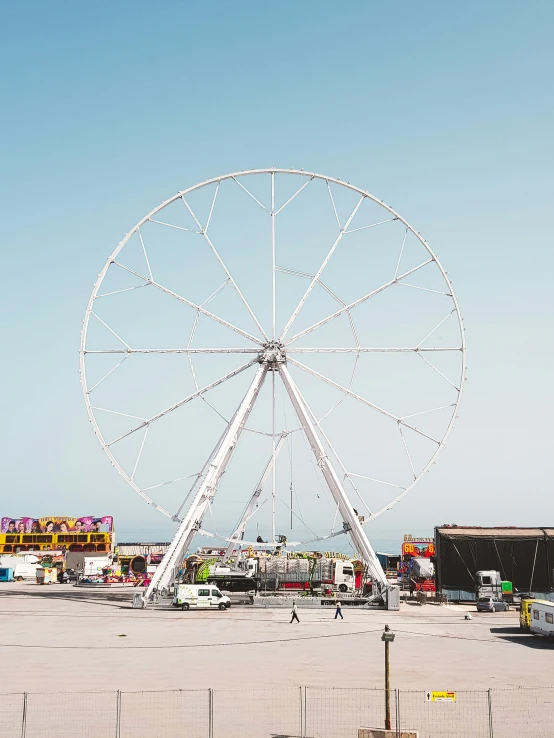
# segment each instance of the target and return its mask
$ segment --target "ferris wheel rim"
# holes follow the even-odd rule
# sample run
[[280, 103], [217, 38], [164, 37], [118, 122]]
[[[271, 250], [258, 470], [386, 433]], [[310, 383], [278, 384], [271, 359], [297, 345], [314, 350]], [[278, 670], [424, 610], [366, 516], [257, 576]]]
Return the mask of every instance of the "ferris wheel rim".
[[[456, 420], [463, 393], [466, 373], [466, 353], [467, 349], [463, 319], [457, 298], [452, 283], [437, 256], [423, 237], [411, 224], [392, 207], [369, 192], [339, 178], [300, 169], [289, 169], [273, 167], [238, 171], [210, 178], [179, 191], [171, 197], [163, 201], [140, 220], [128, 231], [109, 257], [93, 286], [82, 323], [80, 346], [80, 378], [89, 419], [104, 451], [108, 456], [112, 465], [131, 487], [138, 494], [150, 505], [170, 519], [178, 522], [180, 518], [159, 504], [130, 478], [112, 452], [102, 433], [95, 415], [87, 387], [85, 357], [87, 353], [86, 347], [87, 331], [95, 300], [98, 296], [99, 289], [111, 265], [115, 263], [116, 258], [135, 233], [147, 222], [151, 221], [156, 214], [172, 203], [199, 189], [228, 180], [235, 180], [253, 175], [293, 175], [308, 178], [308, 182], [315, 179], [341, 186], [359, 194], [363, 198], [367, 198], [390, 213], [397, 220], [424, 246], [448, 287], [453, 306], [452, 313], [456, 313], [460, 334], [461, 345], [459, 349], [462, 355], [460, 374], [460, 384], [450, 420], [437, 448], [423, 469], [402, 491], [396, 498], [371, 515], [362, 524], [366, 524], [393, 506], [404, 497], [429, 470], [435, 462], [439, 452], [443, 448]], [[253, 336], [246, 336], [261, 346], [262, 342]], [[254, 362], [248, 362], [239, 371], [247, 370]], [[299, 349], [290, 346], [291, 354]], [[286, 343], [293, 343], [297, 337], [293, 337]]]

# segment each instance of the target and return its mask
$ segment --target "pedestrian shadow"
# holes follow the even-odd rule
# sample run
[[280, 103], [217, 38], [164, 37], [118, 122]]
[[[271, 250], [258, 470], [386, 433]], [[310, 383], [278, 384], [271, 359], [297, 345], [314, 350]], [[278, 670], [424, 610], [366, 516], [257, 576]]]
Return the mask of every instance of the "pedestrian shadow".
[[530, 633], [522, 632], [520, 628], [511, 626], [512, 627], [500, 627], [490, 628], [490, 633], [506, 641], [525, 646], [529, 648], [541, 650], [541, 649], [552, 650], [554, 647], [546, 638], [535, 636]]

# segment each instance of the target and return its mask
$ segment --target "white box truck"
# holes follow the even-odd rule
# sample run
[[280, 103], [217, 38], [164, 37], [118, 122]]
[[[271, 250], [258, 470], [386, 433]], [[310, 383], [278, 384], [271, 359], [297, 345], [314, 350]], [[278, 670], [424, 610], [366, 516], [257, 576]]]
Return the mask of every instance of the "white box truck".
[[13, 570], [13, 576], [15, 581], [36, 581], [36, 571], [41, 568], [38, 557], [33, 554], [25, 554], [21, 555], [4, 555], [0, 557], [0, 567], [5, 568], [9, 568]]

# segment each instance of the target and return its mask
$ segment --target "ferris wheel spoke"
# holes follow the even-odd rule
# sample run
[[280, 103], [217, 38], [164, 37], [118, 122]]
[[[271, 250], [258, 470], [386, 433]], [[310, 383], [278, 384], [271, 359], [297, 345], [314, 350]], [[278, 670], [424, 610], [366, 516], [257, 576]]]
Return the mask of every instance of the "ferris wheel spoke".
[[339, 234], [315, 275], [300, 301], [288, 321], [280, 337], [280, 341], [283, 341], [287, 333], [309, 296], [313, 288], [320, 277], [345, 233], [366, 196], [362, 195], [346, 221]]
[[251, 317], [267, 342], [268, 338], [266, 334], [250, 306], [228, 269], [223, 260], [206, 231], [201, 225], [197, 217], [183, 195], [180, 197], [200, 230], [200, 232], [218, 261]]
[[162, 221], [157, 220], [149, 217], [148, 221], [157, 224], [167, 227], [187, 232], [193, 233], [200, 236], [200, 231], [195, 231], [191, 229], [185, 227], [179, 226]]
[[[297, 388], [298, 394], [305, 406], [315, 425], [318, 429], [338, 463], [344, 474], [344, 478], [348, 479], [349, 483], [367, 511], [371, 517], [373, 514], [361, 494], [358, 488], [351, 478], [351, 475], [330, 440], [322, 426], [322, 421], [329, 413], [318, 421], [314, 413], [299, 389]], [[333, 524], [333, 531], [334, 529], [334, 522]]]
[[130, 477], [131, 480], [134, 480], [143, 451], [148, 434], [150, 426], [146, 426], [145, 430], [136, 460], [133, 470]]
[[330, 185], [328, 179], [326, 183], [328, 192], [331, 201], [334, 213], [337, 223], [340, 232], [341, 229], [342, 231], [340, 220], [337, 211], [335, 203], [331, 190]]
[[345, 235], [365, 230], [381, 225], [391, 222], [397, 221], [399, 217], [395, 217], [383, 220], [364, 226], [358, 228], [352, 229], [345, 231]]
[[[270, 498], [270, 496], [266, 496], [264, 500], [260, 502], [260, 498], [266, 481], [275, 466], [276, 458], [280, 451], [284, 443], [287, 434], [281, 432], [280, 437], [275, 449], [273, 449], [265, 468], [244, 510], [242, 515], [231, 536], [232, 542], [230, 541], [223, 558], [225, 562], [231, 555], [236, 543], [242, 541], [247, 523], [255, 516]], [[275, 535], [272, 539], [275, 540]]]
[[452, 297], [452, 294], [445, 292], [422, 287], [404, 282], [397, 283], [401, 286], [419, 290], [450, 297]]
[[194, 319], [189, 338], [187, 345], [187, 358], [196, 390], [200, 389], [199, 388], [197, 381], [193, 363], [192, 358], [189, 351], [195, 334], [199, 319], [200, 314], [201, 313], [197, 312]]
[[141, 417], [142, 416], [137, 416], [126, 413], [121, 412], [97, 406], [91, 405], [92, 409], [103, 412], [128, 418], [137, 420], [146, 421], [146, 419]]
[[[318, 534], [309, 527], [303, 519], [303, 518], [298, 515], [285, 500], [279, 497], [279, 500], [287, 509], [304, 527], [307, 532], [317, 538]], [[294, 545], [290, 544], [287, 540], [287, 545]], [[274, 539], [275, 542], [275, 536]]]
[[276, 254], [275, 231], [275, 173], [272, 171], [271, 178], [271, 228], [272, 250], [272, 340], [275, 340], [276, 324]]
[[216, 201], [219, 191], [220, 185], [220, 181], [218, 181], [215, 189], [209, 213], [206, 224], [204, 230], [206, 234], [208, 231]]
[[162, 411], [153, 416], [148, 419], [144, 419], [140, 425], [123, 434], [106, 445], [109, 447], [129, 436], [141, 429], [162, 418], [189, 402], [244, 371], [257, 362], [257, 360], [252, 360], [246, 364], [216, 380]]
[[292, 347], [287, 350], [287, 355], [291, 354], [306, 353], [418, 353], [441, 352], [458, 352], [464, 349], [461, 347], [364, 347], [312, 347], [300, 348]]
[[265, 206], [242, 184], [235, 176], [231, 176], [232, 180], [246, 193], [264, 210], [267, 212], [269, 212]]
[[192, 308], [200, 312], [204, 315], [229, 328], [261, 346], [263, 345], [263, 342], [235, 325], [217, 315], [205, 309], [202, 305], [198, 305], [170, 289], [153, 280], [151, 280], [138, 272], [113, 259], [113, 264], [133, 274], [141, 279], [146, 283], [150, 284], [156, 288], [182, 302]]
[[440, 376], [451, 386], [459, 393], [461, 388], [455, 384], [447, 377], [436, 367], [422, 355], [419, 357], [427, 364]]
[[411, 415], [402, 416], [402, 420], [410, 418], [415, 417], [449, 408], [455, 407], [457, 403], [450, 403], [450, 404], [434, 408], [416, 413], [410, 414]]
[[153, 280], [153, 276], [149, 259], [147, 254], [146, 249], [140, 228], [137, 229], [137, 230], [142, 249], [147, 267], [150, 280]]
[[286, 202], [274, 213], [275, 216], [279, 214], [283, 210], [296, 198], [299, 193], [313, 181], [314, 177], [315, 176], [311, 176]]
[[408, 228], [405, 229], [405, 230], [403, 239], [400, 251], [395, 270], [394, 277], [396, 280], [398, 273], [398, 272], [403, 254], [408, 232]]
[[372, 477], [367, 476], [352, 472], [348, 472], [349, 476], [353, 476], [354, 477], [368, 480], [376, 483], [385, 485], [404, 490], [406, 488], [400, 485], [390, 482]]
[[149, 491], [173, 484], [178, 482], [197, 477], [201, 474], [197, 473], [189, 475], [180, 477], [166, 481], [147, 487], [142, 488], [144, 492]]
[[88, 396], [96, 388], [109, 376], [118, 368], [119, 368], [124, 361], [128, 358], [128, 353], [113, 367], [99, 380], [89, 389], [85, 391]]
[[96, 295], [94, 299], [98, 299], [109, 296], [135, 290], [137, 289], [141, 289], [148, 286], [148, 282], [144, 284], [112, 291]]
[[427, 339], [437, 331], [439, 327], [445, 323], [452, 314], [452, 313], [456, 312], [456, 308], [454, 308], [428, 333], [426, 335], [417, 345], [418, 349]]
[[402, 440], [403, 444], [413, 475], [414, 480], [416, 480], [417, 476], [411, 456], [408, 449], [404, 434], [399, 423], [399, 430]]
[[130, 348], [129, 344], [115, 332], [108, 324], [93, 311], [91, 309], [91, 314], [116, 338], [129, 350]]
[[238, 347], [234, 348], [140, 348], [118, 349], [104, 349], [106, 350], [87, 349], [82, 352], [88, 354], [133, 354], [137, 353], [182, 354], [259, 354], [259, 350], [255, 348], [247, 348]]
[[300, 368], [332, 386], [340, 391], [364, 404], [401, 425], [411, 429], [418, 434], [441, 446], [441, 441], [439, 441], [413, 426], [405, 422], [400, 418], [345, 387], [335, 382], [328, 377], [320, 373], [296, 360], [289, 357], [288, 361], [294, 365]]
[[285, 340], [285, 345], [289, 345], [300, 338], [310, 333], [320, 327], [328, 323], [344, 313], [356, 307], [369, 299], [382, 292], [406, 277], [422, 268], [436, 259], [430, 258], [402, 274], [387, 282], [363, 296], [345, 306], [323, 319], [296, 334], [286, 342]]

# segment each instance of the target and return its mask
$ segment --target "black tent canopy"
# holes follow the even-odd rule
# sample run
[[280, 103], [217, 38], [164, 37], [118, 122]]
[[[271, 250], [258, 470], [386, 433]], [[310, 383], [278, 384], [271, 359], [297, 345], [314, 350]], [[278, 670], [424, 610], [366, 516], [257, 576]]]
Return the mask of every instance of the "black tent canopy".
[[435, 528], [437, 569], [437, 588], [440, 592], [446, 589], [475, 591], [475, 573], [480, 570], [490, 570], [499, 571], [503, 580], [511, 581], [515, 589], [520, 592], [549, 592], [554, 590], [554, 528], [517, 528], [513, 527], [491, 528], [444, 526]]

